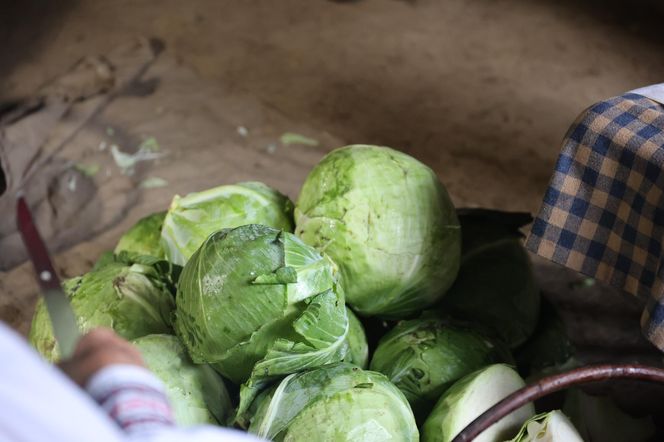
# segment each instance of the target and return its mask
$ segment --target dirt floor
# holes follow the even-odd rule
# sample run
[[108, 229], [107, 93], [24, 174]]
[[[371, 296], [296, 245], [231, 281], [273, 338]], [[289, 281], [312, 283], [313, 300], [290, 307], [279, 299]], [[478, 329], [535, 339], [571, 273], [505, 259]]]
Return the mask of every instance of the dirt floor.
[[[439, 174], [458, 206], [483, 206], [511, 210], [537, 211], [557, 155], [560, 141], [571, 122], [587, 105], [643, 85], [664, 81], [664, 36], [661, 32], [662, 11], [648, 2], [520, 0], [367, 0], [336, 2], [321, 0], [171, 0], [117, 1], [76, 0], [0, 2], [0, 104], [25, 97], [85, 55], [104, 54], [138, 34], [163, 40], [166, 55], [193, 72], [193, 80], [256, 99], [261, 105], [291, 122], [297, 122], [335, 142], [384, 144], [406, 151], [432, 167]], [[617, 293], [607, 304], [604, 289], [596, 288], [593, 296], [578, 293], [541, 262], [537, 272], [545, 288], [567, 294], [561, 298], [572, 329], [593, 319], [596, 326], [578, 328], [577, 339], [591, 349], [602, 336], [615, 335], [614, 348], [624, 348], [623, 357], [645, 353], [654, 360], [661, 359], [637, 333], [641, 305], [626, 306]], [[25, 333], [35, 295], [21, 304], [11, 299], [11, 275], [0, 272], [0, 319], [7, 320]], [[86, 249], [84, 243], [55, 259], [66, 268], [65, 277], [90, 266], [93, 251], [112, 246], [127, 223], [98, 237], [102, 245]], [[307, 168], [322, 155], [319, 151], [292, 153], [305, 159], [277, 173], [264, 169], [267, 181], [294, 196]], [[242, 170], [242, 161], [255, 161], [255, 153], [243, 153], [236, 138], [220, 143], [235, 156], [233, 166]], [[233, 122], [233, 107], [220, 103], [206, 103], [203, 95], [198, 102]], [[137, 200], [148, 211], [166, 203], [172, 189], [156, 198]], [[187, 152], [187, 127], [170, 140], [160, 137], [161, 143], [179, 143], [181, 152]], [[182, 174], [213, 173], [172, 164], [162, 170]], [[614, 326], [619, 315], [630, 317], [625, 333]], [[32, 278], [26, 265], [12, 274]], [[599, 315], [589, 298], [606, 305]]]
[[384, 144], [405, 150], [435, 168], [458, 203], [535, 211], [550, 174], [562, 135], [579, 112], [593, 102], [645, 84], [662, 81], [664, 69], [664, 40], [660, 31], [661, 19], [653, 8], [628, 6], [626, 2], [523, 0], [411, 0], [373, 0], [337, 2], [318, 0], [174, 1], [73, 1], [46, 2], [31, 0], [4, 7], [0, 15], [8, 24], [0, 25], [0, 41], [4, 41], [0, 66], [0, 97], [22, 97], [84, 55], [105, 52], [136, 34], [162, 38], [168, 51], [196, 70], [202, 78], [247, 91], [292, 118], [339, 137], [346, 142]]

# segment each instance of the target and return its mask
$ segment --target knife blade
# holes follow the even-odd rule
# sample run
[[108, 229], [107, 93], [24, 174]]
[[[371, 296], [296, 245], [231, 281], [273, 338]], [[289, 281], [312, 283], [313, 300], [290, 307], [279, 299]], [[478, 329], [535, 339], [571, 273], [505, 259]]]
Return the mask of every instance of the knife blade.
[[17, 199], [17, 226], [27, 250], [35, 271], [38, 283], [41, 289], [48, 312], [51, 319], [54, 335], [59, 347], [61, 359], [66, 359], [72, 355], [80, 335], [74, 314], [68, 299], [61, 286], [60, 281], [54, 269], [47, 249], [36, 227], [31, 213], [23, 196], [19, 195]]

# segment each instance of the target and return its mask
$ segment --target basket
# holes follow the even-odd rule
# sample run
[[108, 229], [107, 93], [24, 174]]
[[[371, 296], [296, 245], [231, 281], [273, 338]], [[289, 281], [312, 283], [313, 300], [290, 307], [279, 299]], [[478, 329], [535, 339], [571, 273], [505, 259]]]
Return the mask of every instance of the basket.
[[573, 386], [620, 379], [630, 379], [664, 384], [664, 369], [635, 364], [606, 364], [583, 367], [546, 377], [511, 394], [486, 411], [472, 422], [454, 438], [452, 442], [468, 442], [473, 440], [489, 427], [513, 411], [528, 403], [553, 393]]

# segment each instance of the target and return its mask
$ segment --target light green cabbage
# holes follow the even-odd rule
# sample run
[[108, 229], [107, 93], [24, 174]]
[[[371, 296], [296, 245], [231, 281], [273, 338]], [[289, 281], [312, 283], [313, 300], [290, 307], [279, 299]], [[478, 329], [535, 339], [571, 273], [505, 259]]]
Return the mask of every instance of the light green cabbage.
[[509, 442], [584, 442], [580, 436], [568, 417], [563, 414], [560, 410], [555, 410], [550, 412], [541, 414], [534, 416], [524, 423], [518, 435]]
[[[513, 392], [525, 386], [523, 379], [511, 367], [501, 364], [495, 364], [468, 375], [457, 382], [442, 395], [422, 427], [423, 442], [449, 442], [469, 424], [487, 410]], [[532, 404], [528, 404], [511, 413], [491, 426], [473, 441], [478, 442], [491, 442], [509, 439], [516, 435], [523, 423], [536, 413]]]
[[418, 430], [408, 403], [401, 392], [382, 374], [363, 370], [351, 364], [339, 363], [292, 375], [259, 396], [251, 406], [249, 432], [273, 441], [344, 442], [364, 441], [362, 442], [405, 441], [414, 442], [419, 440]]
[[368, 354], [369, 352], [367, 340], [364, 328], [362, 324], [355, 314], [347, 307], [347, 314], [349, 321], [349, 331], [347, 337], [348, 352], [345, 361], [356, 365], [363, 369], [368, 367]]
[[634, 417], [622, 411], [610, 396], [595, 396], [584, 393], [581, 389], [572, 388], [567, 391], [563, 411], [569, 417], [584, 440], [589, 441], [614, 442], [643, 442], [655, 440], [656, 427], [651, 416]]
[[[73, 278], [64, 282], [63, 287], [70, 301], [80, 330], [85, 332], [97, 327], [108, 327], [113, 329], [121, 336], [130, 340], [150, 334], [172, 332], [171, 318], [175, 303], [172, 292], [173, 283], [160, 262], [151, 263], [125, 262], [118, 259], [109, 261], [103, 266], [80, 277]], [[28, 339], [47, 360], [56, 361], [59, 357], [59, 350], [53, 334], [51, 321], [44, 303], [41, 298], [37, 305]]]
[[159, 212], [147, 216], [141, 219], [135, 224], [121, 237], [114, 250], [115, 255], [124, 251], [139, 255], [147, 255], [157, 257], [163, 257], [164, 253], [160, 243], [161, 237], [161, 231], [166, 212]]
[[231, 416], [232, 408], [230, 398], [222, 379], [209, 365], [194, 365], [177, 337], [163, 334], [156, 334], [142, 337], [133, 341], [140, 351], [147, 366], [165, 385], [167, 396], [172, 406], [176, 423], [181, 426], [190, 426], [202, 424], [225, 424]]
[[248, 224], [261, 224], [291, 232], [293, 228], [292, 214], [293, 206], [289, 199], [274, 189], [260, 182], [246, 182], [233, 185], [226, 185], [187, 195], [185, 197], [175, 196], [166, 215], [161, 233], [161, 241], [167, 260], [183, 266], [209, 235], [223, 228], [233, 228]]
[[444, 312], [460, 318], [485, 325], [512, 348], [519, 346], [533, 333], [538, 320], [540, 296], [528, 254], [522, 244], [519, 227], [530, 219], [530, 215], [505, 213], [480, 209], [459, 211], [463, 235], [463, 248], [460, 271], [454, 284], [441, 302]]
[[426, 308], [440, 298], [451, 285], [458, 271], [460, 252], [460, 229], [454, 208], [446, 190], [432, 170], [410, 156], [389, 148], [363, 145], [353, 145], [332, 151], [311, 171], [302, 188], [295, 210], [296, 234], [307, 243], [327, 254], [339, 265], [346, 290], [347, 301], [360, 315], [377, 315], [388, 318], [401, 318]]
[[345, 359], [348, 348], [346, 341], [349, 325], [341, 287], [337, 282], [337, 268], [333, 262], [304, 243], [292, 234], [261, 225], [247, 225], [232, 229], [226, 229], [212, 234], [192, 257], [182, 271], [179, 283], [177, 297], [176, 329], [194, 362], [210, 364], [222, 374], [236, 383], [248, 382], [243, 388], [242, 401], [248, 400], [261, 388], [262, 381]]
[[498, 362], [511, 362], [511, 356], [506, 348], [466, 326], [454, 324], [447, 320], [431, 318], [403, 321], [381, 339], [371, 361], [370, 369], [384, 374], [402, 391], [409, 402], [418, 421], [424, 420], [443, 392], [459, 379], [486, 366]]

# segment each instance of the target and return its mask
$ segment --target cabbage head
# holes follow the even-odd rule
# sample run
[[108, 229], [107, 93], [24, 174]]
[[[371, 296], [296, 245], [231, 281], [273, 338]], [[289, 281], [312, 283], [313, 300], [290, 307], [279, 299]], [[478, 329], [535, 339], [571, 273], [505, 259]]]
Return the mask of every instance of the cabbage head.
[[651, 442], [662, 438], [657, 438], [658, 430], [654, 416], [642, 416], [638, 417], [632, 416], [623, 411], [610, 395], [601, 396], [588, 394], [577, 388], [570, 388], [566, 393], [563, 408], [564, 413], [569, 417], [582, 437], [586, 441], [617, 442]]
[[242, 395], [245, 401], [260, 388], [261, 382], [322, 365], [343, 360], [348, 350], [346, 343], [349, 325], [342, 292], [337, 280], [337, 268], [332, 261], [305, 244], [292, 234], [261, 225], [247, 225], [232, 229], [224, 229], [209, 236], [183, 269], [178, 286], [175, 329], [195, 363], [208, 363], [236, 384], [251, 380], [246, 386], [252, 391]]
[[[63, 284], [64, 290], [70, 301], [80, 330], [86, 332], [97, 327], [109, 327], [125, 339], [132, 340], [149, 334], [162, 333], [172, 333], [172, 315], [175, 305], [170, 277], [157, 262], [150, 264], [116, 260], [108, 262], [103, 266], [84, 275], [67, 280]], [[30, 343], [48, 360], [54, 361], [59, 359], [59, 350], [53, 334], [50, 316], [41, 297], [36, 307], [29, 336]]]
[[525, 342], [535, 329], [539, 314], [540, 296], [528, 254], [522, 244], [522, 236], [518, 229], [532, 218], [527, 214], [509, 213], [480, 209], [459, 210], [463, 236], [463, 249], [459, 274], [454, 284], [441, 302], [443, 311], [450, 315], [485, 325], [511, 348], [515, 348]]
[[435, 302], [448, 290], [455, 278], [459, 267], [461, 240], [460, 228], [454, 208], [445, 188], [431, 169], [404, 153], [386, 147], [354, 145], [337, 149], [326, 155], [307, 177], [297, 201], [295, 211], [296, 233], [305, 242], [326, 253], [339, 265], [345, 285], [347, 301], [361, 316], [377, 315], [386, 318], [399, 319], [420, 311]]
[[161, 232], [161, 241], [167, 260], [183, 266], [210, 234], [223, 228], [233, 228], [248, 224], [261, 224], [291, 232], [293, 228], [292, 216], [293, 204], [288, 198], [269, 186], [259, 182], [246, 182], [233, 185], [226, 185], [187, 195], [185, 197], [175, 196], [166, 215]]
[[294, 441], [381, 442], [385, 441], [404, 442], [415, 442], [419, 440], [418, 430], [408, 403], [401, 392], [382, 374], [364, 370], [347, 363], [339, 363], [288, 376], [277, 385], [258, 396], [249, 413], [249, 432], [269, 440], [282, 441]]
[[163, 334], [152, 334], [137, 339], [132, 342], [140, 351], [147, 366], [164, 384], [167, 396], [172, 406], [176, 423], [181, 426], [189, 426], [205, 424], [225, 424], [231, 415], [232, 407], [229, 395], [222, 378], [209, 365], [195, 365], [191, 360], [177, 337]]
[[161, 231], [166, 212], [159, 212], [147, 216], [141, 219], [128, 230], [120, 239], [114, 250], [115, 254], [126, 252], [141, 255], [147, 255], [157, 257], [162, 257], [164, 253], [160, 243], [161, 237]]
[[560, 371], [561, 367], [571, 368], [575, 349], [566, 332], [564, 323], [552, 304], [543, 298], [538, 322], [533, 334], [526, 343], [515, 351], [515, 356], [520, 373], [525, 377], [537, 378]]
[[519, 433], [510, 442], [583, 442], [583, 440], [574, 426], [567, 416], [559, 410], [552, 411], [534, 416], [524, 423]]
[[[469, 424], [487, 410], [513, 392], [525, 386], [525, 383], [515, 370], [506, 365], [500, 364], [495, 364], [470, 374], [458, 381], [443, 394], [422, 427], [423, 442], [449, 442]], [[532, 404], [527, 404], [506, 416], [491, 426], [474, 439], [475, 442], [490, 442], [507, 440], [515, 436], [524, 422], [536, 413]]]
[[409, 402], [419, 422], [424, 420], [444, 391], [461, 378], [484, 367], [497, 362], [511, 362], [511, 357], [504, 345], [494, 342], [482, 334], [464, 325], [454, 324], [447, 320], [431, 318], [406, 321], [401, 322], [381, 339], [371, 361], [370, 369], [384, 374], [402, 391]]
[[347, 314], [349, 322], [349, 329], [346, 341], [348, 346], [348, 352], [345, 361], [364, 369], [368, 367], [368, 358], [369, 350], [366, 336], [364, 328], [362, 324], [355, 314], [347, 307]]

